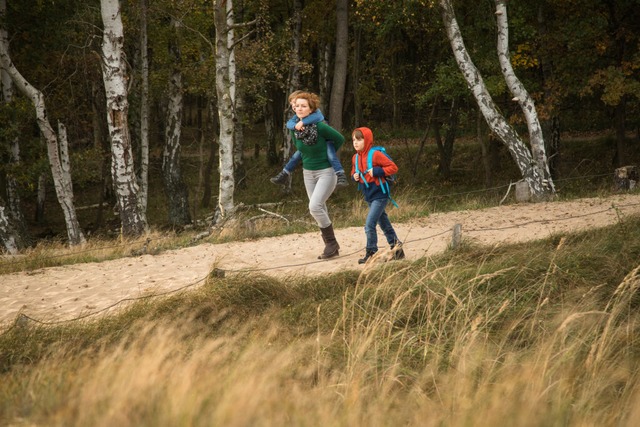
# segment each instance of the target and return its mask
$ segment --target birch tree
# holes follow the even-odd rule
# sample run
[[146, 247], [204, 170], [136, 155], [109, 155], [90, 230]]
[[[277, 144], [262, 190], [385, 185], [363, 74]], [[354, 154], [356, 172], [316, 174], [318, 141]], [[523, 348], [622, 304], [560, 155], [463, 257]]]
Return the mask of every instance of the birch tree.
[[450, 0], [439, 0], [443, 20], [447, 36], [449, 41], [456, 61], [486, 121], [491, 129], [508, 149], [510, 154], [517, 165], [523, 178], [528, 185], [533, 200], [545, 200], [554, 194], [554, 189], [547, 171], [540, 168], [526, 145], [517, 133], [498, 110], [484, 83], [481, 75], [468, 54]]
[[227, 3], [233, 0], [214, 0], [214, 6], [216, 82], [217, 104], [219, 120], [219, 190], [218, 203], [215, 215], [214, 222], [218, 223], [227, 219], [235, 214], [234, 193], [235, 188], [233, 151], [234, 131], [234, 114], [230, 89], [230, 49], [227, 35], [231, 24], [227, 19]]
[[506, 2], [505, 0], [495, 0], [498, 32], [497, 47], [499, 61], [502, 73], [509, 89], [514, 97], [513, 100], [518, 103], [525, 117], [528, 129], [529, 139], [532, 155], [538, 169], [540, 170], [552, 191], [554, 190], [553, 182], [551, 176], [547, 159], [542, 127], [540, 123], [534, 101], [524, 86], [515, 74], [511, 62], [509, 51], [509, 31]]
[[6, 213], [6, 209], [3, 201], [0, 196], [0, 238], [1, 250], [10, 254], [14, 255], [18, 253], [18, 248], [16, 236], [17, 236], [17, 232], [12, 225], [9, 217]]
[[[0, 34], [0, 66], [10, 77], [16, 88], [31, 101], [35, 109], [37, 123], [46, 142], [48, 158], [57, 198], [64, 215], [69, 244], [73, 245], [84, 244], [86, 240], [82, 232], [76, 215], [70, 169], [71, 167], [69, 156], [66, 129], [62, 123], [58, 123], [58, 133], [57, 135], [49, 121], [43, 93], [30, 84], [22, 75], [11, 61], [6, 31]], [[1, 15], [5, 16], [6, 4], [4, 0], [0, 5]]]
[[[5, 215], [7, 216], [6, 223], [10, 218], [16, 226], [11, 228], [15, 234], [11, 237], [18, 249], [25, 246], [28, 239], [26, 223], [22, 211], [17, 181], [13, 172], [7, 172], [6, 177], [6, 187], [7, 207]], [[0, 101], [4, 104], [9, 104], [13, 101], [14, 93], [13, 83], [9, 74], [5, 70], [0, 68]], [[15, 168], [19, 167], [20, 163], [20, 150], [19, 137], [10, 134], [9, 139], [9, 162]], [[6, 19], [6, 0], [0, 0], [0, 38], [3, 42], [8, 39], [8, 34], [5, 27]]]
[[189, 211], [188, 190], [182, 176], [180, 159], [181, 147], [181, 132], [184, 104], [182, 71], [180, 67], [181, 55], [178, 33], [178, 22], [172, 18], [172, 31], [169, 37], [169, 50], [174, 64], [168, 87], [168, 100], [165, 133], [165, 144], [163, 155], [162, 171], [164, 180], [165, 192], [168, 199], [169, 221], [172, 225], [183, 226], [192, 222]]
[[243, 104], [243, 93], [237, 82], [238, 75], [235, 52], [236, 35], [234, 29], [234, 24], [235, 20], [232, 0], [227, 2], [227, 17], [228, 31], [227, 36], [228, 46], [230, 50], [229, 57], [229, 69], [230, 91], [235, 118], [234, 135], [234, 175], [236, 183], [241, 179], [245, 172], [244, 167], [244, 123], [242, 118]]
[[140, 184], [139, 205], [141, 210], [146, 212], [148, 203], [148, 179], [149, 157], [149, 67], [148, 50], [147, 17], [147, 0], [140, 0], [139, 6], [140, 10], [140, 51], [141, 73], [140, 116], [140, 143], [141, 147], [140, 174]]
[[102, 71], [107, 103], [107, 120], [111, 142], [112, 164], [112, 179], [120, 216], [123, 234], [134, 236], [144, 233], [147, 228], [146, 214], [139, 204], [139, 187], [135, 176], [133, 156], [128, 120], [127, 68], [123, 51], [124, 37], [119, 0], [101, 0], [101, 13], [104, 27], [102, 45]]

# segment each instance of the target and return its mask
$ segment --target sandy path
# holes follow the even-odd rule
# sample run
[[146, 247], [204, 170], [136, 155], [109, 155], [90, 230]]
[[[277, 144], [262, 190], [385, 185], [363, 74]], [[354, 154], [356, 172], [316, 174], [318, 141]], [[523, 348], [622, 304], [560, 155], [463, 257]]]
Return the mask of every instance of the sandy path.
[[[0, 276], [0, 329], [7, 328], [20, 313], [39, 320], [50, 322], [69, 320], [96, 312], [104, 313], [122, 307], [123, 303], [107, 310], [120, 300], [169, 291], [200, 284], [214, 266], [224, 270], [227, 274], [246, 269], [281, 276], [316, 274], [344, 269], [361, 269], [356, 260], [362, 255], [365, 241], [362, 226], [336, 230], [336, 235], [341, 246], [341, 257], [327, 261], [316, 260], [323, 246], [319, 233], [294, 234], [255, 241], [220, 244], [206, 244], [162, 253], [95, 263], [79, 264]], [[623, 194], [605, 198], [592, 198], [573, 201], [510, 205], [479, 210], [437, 213], [410, 223], [394, 225], [398, 234], [405, 243], [405, 251], [409, 259], [415, 259], [443, 251], [450, 243], [454, 224], [462, 224], [462, 237], [484, 244], [493, 244], [529, 241], [557, 234], [613, 224], [629, 215], [640, 215], [640, 194]]]

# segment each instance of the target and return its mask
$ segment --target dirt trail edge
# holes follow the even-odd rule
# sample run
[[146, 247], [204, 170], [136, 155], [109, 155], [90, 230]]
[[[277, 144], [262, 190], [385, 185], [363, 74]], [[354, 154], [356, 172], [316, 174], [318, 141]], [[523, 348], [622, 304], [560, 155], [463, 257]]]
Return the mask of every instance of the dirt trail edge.
[[[363, 269], [356, 261], [364, 252], [365, 237], [362, 226], [335, 230], [341, 248], [339, 258], [323, 261], [315, 259], [324, 247], [319, 233], [294, 234], [257, 240], [222, 244], [206, 244], [162, 253], [95, 263], [79, 264], [49, 268], [0, 276], [0, 330], [10, 326], [20, 313], [43, 322], [65, 321], [97, 313], [101, 314], [123, 307], [117, 302], [200, 285], [214, 266], [224, 271], [227, 275], [243, 271], [255, 271], [280, 277], [319, 274], [347, 269]], [[462, 238], [482, 244], [491, 245], [537, 240], [552, 235], [605, 226], [623, 221], [627, 216], [640, 214], [640, 194], [622, 194], [604, 198], [590, 198], [571, 201], [509, 205], [478, 210], [438, 213], [407, 223], [394, 225], [399, 236], [404, 242], [407, 259], [414, 260], [443, 251], [451, 244], [453, 226], [461, 224]], [[381, 248], [385, 247], [383, 235], [379, 233]]]

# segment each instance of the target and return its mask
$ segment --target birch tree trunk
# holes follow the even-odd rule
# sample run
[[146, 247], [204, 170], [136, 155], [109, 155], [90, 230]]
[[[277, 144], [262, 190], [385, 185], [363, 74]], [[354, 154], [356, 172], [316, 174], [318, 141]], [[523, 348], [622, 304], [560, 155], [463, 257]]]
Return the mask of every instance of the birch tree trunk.
[[[6, 187], [7, 207], [5, 215], [12, 221], [15, 226], [10, 228], [15, 234], [11, 237], [18, 249], [25, 247], [29, 239], [26, 223], [22, 211], [17, 180], [12, 172], [6, 172]], [[14, 94], [12, 78], [4, 69], [0, 68], [0, 101], [5, 104], [12, 103]], [[20, 151], [19, 138], [17, 137], [11, 137], [9, 151], [9, 162], [17, 169], [20, 164]], [[8, 34], [5, 27], [6, 18], [6, 0], [0, 0], [0, 39], [3, 44], [8, 40]]]
[[497, 109], [486, 87], [479, 71], [473, 63], [466, 49], [450, 0], [439, 0], [445, 29], [456, 61], [466, 81], [469, 86], [484, 117], [490, 128], [506, 146], [519, 169], [523, 178], [527, 182], [533, 200], [538, 201], [547, 199], [554, 194], [553, 186], [549, 184], [545, 176], [546, 171], [540, 169], [528, 148], [516, 132], [509, 124]]
[[13, 228], [9, 217], [6, 213], [5, 207], [1, 198], [0, 199], [0, 242], [2, 246], [0, 249], [4, 252], [6, 252], [11, 255], [16, 255], [18, 252], [18, 247], [16, 239], [17, 232]]
[[531, 152], [538, 169], [541, 171], [549, 186], [551, 191], [555, 191], [547, 159], [543, 134], [542, 127], [538, 118], [537, 112], [534, 101], [524, 86], [515, 74], [511, 63], [509, 51], [509, 33], [506, 0], [496, 0], [496, 16], [498, 31], [497, 48], [499, 61], [502, 73], [515, 101], [517, 101], [525, 117], [528, 129]]
[[180, 68], [181, 54], [177, 34], [177, 22], [172, 20], [173, 33], [169, 42], [169, 50], [174, 63], [173, 71], [169, 82], [167, 114], [165, 132], [165, 148], [164, 146], [162, 168], [166, 195], [168, 199], [169, 221], [172, 225], [183, 226], [191, 223], [188, 198], [188, 190], [182, 176], [180, 163], [181, 143], [181, 130], [183, 114], [183, 93], [182, 72]]
[[140, 129], [141, 158], [140, 163], [140, 183], [139, 204], [140, 208], [143, 212], [147, 212], [148, 198], [148, 179], [149, 157], [149, 70], [148, 47], [147, 24], [147, 0], [140, 0], [140, 50], [141, 72]]
[[344, 102], [347, 74], [348, 42], [348, 0], [336, 0], [336, 16], [337, 20], [335, 61], [330, 101], [329, 120], [330, 125], [339, 131], [342, 131], [342, 113]]
[[[0, 237], [1, 249], [8, 254], [14, 255], [18, 253], [18, 243], [21, 239], [21, 234], [12, 225], [12, 219], [15, 218], [19, 220], [24, 224], [24, 220], [20, 206], [15, 180], [7, 173], [7, 193], [9, 209], [5, 209], [5, 203], [1, 195], [0, 198]], [[13, 97], [13, 89], [11, 77], [3, 68], [0, 68], [0, 86], [3, 103], [10, 103]], [[0, 48], [4, 52], [8, 38], [8, 34], [5, 28], [6, 6], [6, 0], [0, 0], [0, 42], [4, 46]], [[19, 147], [17, 137], [11, 142], [11, 163], [19, 162]]]
[[101, 11], [104, 28], [102, 44], [102, 70], [107, 102], [107, 120], [111, 141], [113, 186], [116, 195], [123, 233], [125, 235], [135, 236], [143, 234], [147, 228], [146, 214], [139, 204], [139, 187], [136, 180], [128, 119], [128, 95], [126, 65], [123, 49], [124, 37], [119, 0], [101, 0]]
[[63, 125], [59, 123], [59, 140], [48, 119], [43, 94], [29, 83], [20, 73], [12, 62], [9, 53], [8, 41], [5, 33], [0, 36], [0, 66], [8, 73], [16, 87], [27, 97], [31, 100], [34, 106], [38, 125], [46, 141], [48, 157], [58, 201], [63, 211], [69, 242], [72, 245], [84, 244], [86, 240], [81, 230], [76, 214], [73, 199], [73, 191], [70, 173], [70, 164], [67, 145], [66, 132]]
[[216, 41], [215, 57], [216, 69], [216, 87], [219, 122], [219, 171], [220, 175], [218, 204], [214, 218], [214, 223], [219, 223], [233, 216], [235, 212], [234, 197], [235, 186], [233, 156], [234, 124], [234, 116], [230, 86], [230, 54], [227, 36], [229, 30], [226, 16], [227, 4], [230, 0], [214, 0], [214, 18]]
[[[24, 219], [20, 205], [20, 199], [17, 188], [17, 183], [15, 178], [12, 174], [7, 173], [6, 181], [7, 198], [9, 213], [14, 219], [24, 224]], [[13, 96], [13, 88], [11, 78], [8, 73], [0, 69], [2, 94], [2, 102], [5, 104], [11, 103]], [[9, 162], [17, 167], [20, 163], [20, 150], [19, 139], [16, 137], [12, 137], [10, 142], [9, 153]], [[1, 2], [5, 0], [0, 0]]]
[[232, 104], [235, 117], [233, 154], [234, 160], [234, 179], [237, 186], [241, 181], [245, 173], [244, 166], [244, 121], [242, 116], [243, 106], [243, 94], [240, 88], [237, 84], [237, 72], [235, 54], [236, 35], [233, 28], [235, 21], [232, 1], [227, 1], [227, 21], [228, 29], [227, 38], [229, 53], [229, 68], [230, 92], [232, 100]]

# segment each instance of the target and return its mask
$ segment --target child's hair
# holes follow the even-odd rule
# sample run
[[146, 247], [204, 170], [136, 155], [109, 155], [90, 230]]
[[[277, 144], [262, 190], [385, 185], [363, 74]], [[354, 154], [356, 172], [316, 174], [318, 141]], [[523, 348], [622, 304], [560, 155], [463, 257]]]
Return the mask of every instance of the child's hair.
[[310, 92], [306, 92], [302, 91], [303, 92], [296, 94], [295, 99], [306, 99], [312, 112], [318, 109], [320, 105], [320, 100], [319, 96], [314, 93]]
[[305, 91], [300, 90], [296, 90], [290, 94], [288, 98], [288, 102], [290, 103], [295, 100], [298, 96], [300, 94], [304, 92]]
[[361, 130], [359, 129], [355, 129], [352, 133], [352, 138], [354, 137], [357, 139], [364, 139], [364, 136]]

